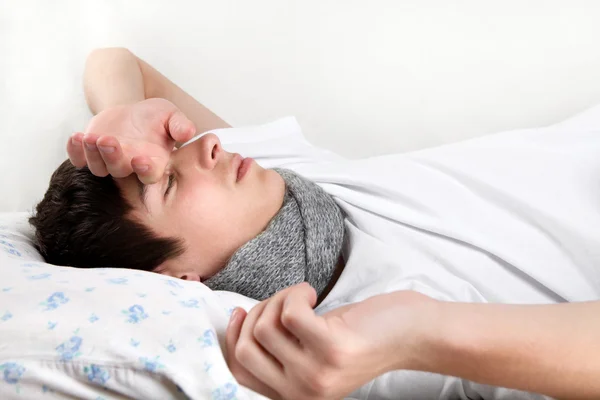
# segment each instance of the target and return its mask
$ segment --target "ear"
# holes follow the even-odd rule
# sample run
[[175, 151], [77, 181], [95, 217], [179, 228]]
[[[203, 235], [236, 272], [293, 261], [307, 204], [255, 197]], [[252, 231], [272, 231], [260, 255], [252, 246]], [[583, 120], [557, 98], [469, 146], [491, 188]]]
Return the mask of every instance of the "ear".
[[201, 277], [196, 273], [192, 271], [188, 271], [190, 272], [179, 272], [177, 277], [180, 279], [191, 281], [201, 282]]
[[201, 276], [196, 272], [191, 269], [181, 270], [177, 270], [177, 266], [181, 268], [181, 261], [176, 262], [172, 262], [172, 260], [166, 260], [153, 270], [154, 272], [173, 277], [185, 280], [201, 282]]

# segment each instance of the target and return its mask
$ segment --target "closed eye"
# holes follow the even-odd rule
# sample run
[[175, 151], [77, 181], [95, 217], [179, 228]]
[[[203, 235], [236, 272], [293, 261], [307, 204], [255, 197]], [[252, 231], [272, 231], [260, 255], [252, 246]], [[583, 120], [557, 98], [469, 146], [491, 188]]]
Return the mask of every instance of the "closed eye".
[[175, 174], [170, 174], [168, 178], [168, 182], [167, 187], [165, 191], [164, 196], [165, 197], [167, 196], [169, 192], [172, 187], [175, 180]]

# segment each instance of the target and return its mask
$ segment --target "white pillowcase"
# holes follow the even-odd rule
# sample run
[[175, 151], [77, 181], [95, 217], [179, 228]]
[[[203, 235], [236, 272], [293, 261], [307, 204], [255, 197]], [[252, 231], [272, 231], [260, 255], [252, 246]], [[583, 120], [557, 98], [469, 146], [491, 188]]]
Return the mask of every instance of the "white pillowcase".
[[240, 304], [240, 296], [232, 293], [212, 291], [202, 284], [183, 281], [148, 272], [108, 268], [88, 270], [53, 266], [46, 263], [31, 244], [32, 229], [27, 222], [27, 213], [0, 214], [0, 398], [62, 398], [69, 396], [85, 399], [132, 398], [146, 399], [185, 398], [242, 399], [263, 398], [237, 384], [227, 367], [221, 348], [228, 319], [234, 305]]

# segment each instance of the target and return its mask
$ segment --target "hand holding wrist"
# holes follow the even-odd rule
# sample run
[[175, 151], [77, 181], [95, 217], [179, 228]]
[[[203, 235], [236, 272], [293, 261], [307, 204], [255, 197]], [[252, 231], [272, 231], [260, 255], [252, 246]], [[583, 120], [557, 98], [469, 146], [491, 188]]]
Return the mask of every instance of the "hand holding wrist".
[[372, 297], [357, 303], [336, 309], [325, 315], [330, 316], [339, 315], [346, 325], [370, 342], [372, 357], [378, 360], [377, 364], [379, 368], [377, 375], [394, 370], [426, 370], [434, 361], [435, 349], [438, 344], [436, 332], [437, 328], [439, 302], [427, 296], [415, 291], [398, 291]]

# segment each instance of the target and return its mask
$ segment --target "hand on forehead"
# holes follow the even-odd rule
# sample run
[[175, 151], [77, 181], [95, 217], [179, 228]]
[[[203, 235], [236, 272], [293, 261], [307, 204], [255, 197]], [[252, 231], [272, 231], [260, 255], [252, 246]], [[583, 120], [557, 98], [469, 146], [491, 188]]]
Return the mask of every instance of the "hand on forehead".
[[112, 175], [117, 178], [123, 178], [135, 172], [144, 184], [156, 183], [163, 176], [176, 142], [187, 142], [196, 134], [194, 124], [171, 103], [163, 99], [150, 99], [135, 104], [111, 108], [96, 115], [90, 122], [84, 133], [79, 132], [74, 134], [67, 143], [67, 152], [72, 163], [77, 167], [88, 166], [93, 175], [102, 176]]

